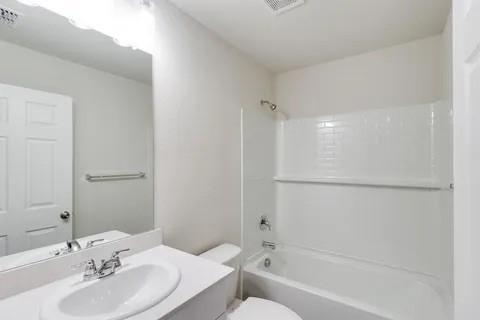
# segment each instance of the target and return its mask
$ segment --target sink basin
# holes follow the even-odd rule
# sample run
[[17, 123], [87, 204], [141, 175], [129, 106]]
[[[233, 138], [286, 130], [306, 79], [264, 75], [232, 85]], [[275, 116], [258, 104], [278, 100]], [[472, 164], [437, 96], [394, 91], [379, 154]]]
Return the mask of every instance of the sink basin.
[[40, 320], [117, 320], [126, 318], [142, 312], [159, 303], [171, 294], [179, 284], [181, 278], [179, 269], [173, 265], [165, 262], [161, 263], [122, 267], [116, 274], [106, 278], [92, 281], [78, 281], [78, 274], [70, 283], [42, 305], [40, 312]]

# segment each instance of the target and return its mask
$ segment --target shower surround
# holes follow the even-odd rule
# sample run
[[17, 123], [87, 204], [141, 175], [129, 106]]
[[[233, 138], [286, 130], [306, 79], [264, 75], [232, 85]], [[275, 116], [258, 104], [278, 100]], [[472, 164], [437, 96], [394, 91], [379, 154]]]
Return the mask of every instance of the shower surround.
[[[295, 301], [307, 298], [315, 302], [310, 307], [319, 312], [337, 318], [321, 307], [326, 298], [336, 294], [336, 289], [323, 285], [322, 277], [313, 270], [308, 272], [315, 284], [302, 279], [303, 286], [292, 278], [299, 264], [294, 255], [300, 251], [317, 261], [325, 258], [340, 264], [330, 267], [350, 266], [361, 280], [363, 270], [379, 270], [369, 274], [373, 281], [383, 283], [385, 292], [396, 291], [388, 282], [374, 276], [381, 273], [388, 279], [394, 279], [398, 274], [425, 289], [415, 291], [421, 299], [430, 299], [435, 307], [414, 311], [407, 319], [430, 319], [423, 312], [438, 312], [446, 316], [451, 312], [452, 268], [452, 120], [451, 103], [440, 101], [426, 104], [372, 110], [312, 118], [300, 118], [275, 121], [272, 113], [246, 108], [243, 117], [243, 159], [244, 247], [247, 248], [244, 293], [278, 300], [295, 310]], [[339, 304], [324, 306], [338, 310], [338, 320], [360, 303], [363, 310], [382, 308], [381, 318], [398, 319], [397, 312], [386, 305], [375, 305], [367, 301], [350, 303], [344, 300]], [[278, 242], [292, 254], [283, 254], [283, 249], [275, 251], [272, 261], [282, 265], [273, 280], [268, 270], [258, 270], [269, 251], [262, 251], [261, 240], [273, 240]], [[268, 214], [274, 228], [272, 232], [258, 230], [258, 224], [261, 214]], [[350, 288], [359, 294], [368, 288], [351, 284]], [[340, 275], [338, 281], [345, 277]]]

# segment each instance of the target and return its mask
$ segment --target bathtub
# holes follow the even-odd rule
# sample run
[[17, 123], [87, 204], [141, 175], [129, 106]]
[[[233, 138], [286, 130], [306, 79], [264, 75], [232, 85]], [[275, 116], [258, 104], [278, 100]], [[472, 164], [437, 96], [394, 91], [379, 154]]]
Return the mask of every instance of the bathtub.
[[[266, 251], [247, 262], [243, 269], [244, 287], [244, 297], [253, 296], [273, 300], [285, 305], [295, 311], [305, 320], [446, 320], [451, 319], [450, 301], [436, 278], [353, 259], [287, 246], [281, 246], [274, 251]], [[270, 266], [266, 268], [265, 259], [270, 260]]]

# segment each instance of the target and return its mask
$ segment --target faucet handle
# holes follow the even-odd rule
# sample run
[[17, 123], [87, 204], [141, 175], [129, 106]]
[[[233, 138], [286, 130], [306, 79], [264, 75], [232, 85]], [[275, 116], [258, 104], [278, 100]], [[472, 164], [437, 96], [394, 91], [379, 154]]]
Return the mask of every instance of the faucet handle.
[[93, 269], [94, 270], [96, 269], [96, 265], [94, 259], [91, 259], [87, 260], [71, 266], [71, 269], [74, 270], [78, 270], [82, 268], [85, 268], [85, 271]]
[[259, 224], [261, 232], [262, 231], [266, 231], [268, 229], [269, 232], [270, 230], [271, 232], [272, 228], [271, 224], [267, 215], [262, 215], [260, 218], [260, 224]]
[[86, 248], [90, 248], [94, 246], [95, 243], [100, 242], [102, 242], [106, 239], [94, 239], [96, 240], [91, 240], [86, 243]]
[[96, 270], [96, 266], [95, 261], [94, 259], [90, 259], [85, 262], [85, 269], [88, 270]]
[[119, 255], [121, 253], [126, 252], [131, 250], [128, 248], [127, 249], [117, 250], [119, 251], [114, 251], [112, 254], [112, 258], [117, 258]]
[[98, 270], [97, 269], [94, 259], [90, 259], [85, 262], [84, 261], [85, 268], [83, 276], [84, 281], [85, 280], [90, 280], [95, 278]]
[[119, 254], [123, 252], [126, 252], [130, 250], [129, 248], [121, 250], [115, 251], [112, 254], [111, 260], [108, 261], [113, 263], [112, 264], [113, 272], [115, 272], [115, 268], [119, 268], [122, 266], [122, 262], [120, 261]]
[[65, 248], [54, 249], [50, 251], [49, 250], [49, 254], [50, 254], [54, 256], [60, 256], [65, 254], [68, 253], [68, 249], [64, 247]]

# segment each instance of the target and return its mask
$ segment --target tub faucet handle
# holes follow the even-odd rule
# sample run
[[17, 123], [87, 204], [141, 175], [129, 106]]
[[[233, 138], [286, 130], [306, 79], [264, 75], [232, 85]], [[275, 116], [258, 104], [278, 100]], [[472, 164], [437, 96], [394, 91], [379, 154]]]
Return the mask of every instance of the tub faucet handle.
[[267, 215], [262, 215], [260, 219], [260, 230], [262, 231], [266, 231], [268, 229], [269, 232], [270, 230], [271, 232], [272, 228], [271, 224]]

